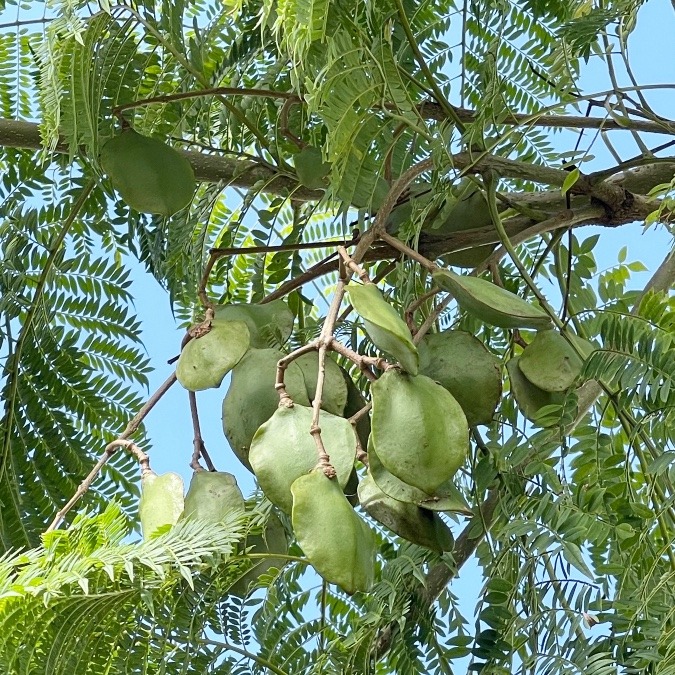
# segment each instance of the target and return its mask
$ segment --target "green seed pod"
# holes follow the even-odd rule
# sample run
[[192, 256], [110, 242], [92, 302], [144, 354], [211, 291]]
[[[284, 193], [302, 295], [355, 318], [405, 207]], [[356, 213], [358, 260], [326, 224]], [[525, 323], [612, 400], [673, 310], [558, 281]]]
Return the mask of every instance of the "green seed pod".
[[282, 346], [289, 338], [293, 330], [294, 316], [287, 304], [282, 300], [277, 300], [272, 302], [263, 304], [233, 304], [216, 306], [214, 323], [237, 321], [243, 321], [247, 325], [250, 337], [250, 346], [259, 349], [264, 349], [273, 346]]
[[574, 384], [581, 372], [583, 365], [583, 361], [565, 338], [554, 330], [539, 331], [533, 341], [525, 348], [518, 361], [518, 366], [521, 372], [533, 385], [547, 392], [561, 392], [566, 390]]
[[191, 391], [200, 391], [206, 389], [219, 387], [224, 377], [241, 359], [249, 348], [249, 332], [245, 323], [238, 321], [213, 324], [209, 332], [188, 342], [181, 352], [176, 368], [176, 375], [178, 380], [183, 387]]
[[[518, 407], [526, 418], [535, 423], [539, 412], [544, 406], [552, 405], [562, 405], [565, 400], [565, 392], [548, 392], [532, 384], [523, 374], [519, 366], [520, 355], [509, 360], [506, 365], [510, 383], [510, 387]], [[552, 427], [556, 422], [551, 422]]]
[[416, 505], [426, 510], [461, 513], [467, 515], [471, 515], [472, 511], [462, 494], [450, 479], [437, 488], [433, 494], [429, 494], [417, 488], [402, 481], [385, 469], [375, 451], [371, 438], [368, 447], [368, 453], [369, 473], [380, 490], [385, 494], [395, 500]]
[[101, 166], [111, 179], [113, 185], [127, 204], [137, 211], [169, 216], [186, 207], [192, 199], [196, 188], [196, 184], [193, 170], [188, 160], [178, 152], [158, 139], [144, 136], [130, 129], [126, 129], [120, 134], [109, 140], [102, 148], [100, 158]]
[[423, 509], [413, 504], [403, 502], [393, 499], [380, 490], [371, 476], [367, 475], [359, 484], [358, 494], [361, 505], [370, 516], [399, 536], [414, 543], [439, 552], [453, 550], [454, 540], [451, 531], [438, 515], [432, 511]]
[[527, 328], [544, 329], [551, 326], [551, 319], [545, 312], [514, 294], [483, 279], [467, 276], [460, 276], [449, 270], [439, 269], [432, 275], [435, 282], [439, 287], [449, 292], [454, 296], [461, 307], [486, 323], [503, 328]]
[[[254, 554], [275, 554], [286, 555], [288, 551], [288, 543], [285, 530], [280, 520], [274, 513], [270, 513], [266, 522], [263, 533], [259, 534], [249, 534], [243, 543], [243, 548]], [[230, 587], [229, 593], [244, 598], [250, 586], [256, 582], [258, 578], [273, 568], [281, 569], [288, 561], [284, 558], [271, 557], [267, 558], [254, 559], [251, 568]]]
[[[334, 415], [341, 416], [344, 411], [347, 400], [347, 386], [339, 366], [330, 356], [326, 356], [324, 382], [321, 408]], [[299, 357], [293, 362], [302, 370], [309, 402], [313, 403], [315, 397], [318, 374], [318, 352], [310, 352]]]
[[461, 406], [466, 416], [469, 427], [481, 424], [490, 424], [501, 395], [502, 387], [501, 372], [499, 360], [485, 348], [482, 342], [467, 332], [454, 330], [427, 335], [418, 346], [420, 354], [420, 373], [433, 379], [449, 391]]
[[237, 484], [235, 476], [226, 472], [195, 471], [193, 474], [185, 500], [184, 509], [181, 519], [198, 520], [213, 523], [220, 523], [230, 514], [234, 512], [241, 513], [245, 512], [245, 501], [242, 493]]
[[159, 475], [151, 471], [143, 474], [141, 481], [141, 496], [139, 504], [139, 514], [142, 532], [144, 539], [150, 538], [157, 529], [165, 525], [175, 525], [184, 510], [184, 492], [183, 481], [180, 475], [171, 472]]
[[[285, 355], [276, 349], [250, 349], [233, 370], [231, 383], [223, 402], [222, 413], [223, 431], [234, 453], [241, 462], [250, 470], [248, 455], [251, 442], [255, 433], [261, 425], [272, 417], [279, 404], [279, 396], [275, 388], [277, 362]], [[300, 368], [294, 363], [290, 363], [285, 373], [286, 390], [296, 403], [302, 405], [309, 405], [304, 379]]]
[[372, 417], [372, 431], [373, 445], [378, 456], [385, 468], [399, 479], [430, 494], [454, 475], [464, 462], [469, 447], [469, 434], [466, 418], [459, 404], [449, 392], [429, 378], [422, 375], [414, 377], [392, 369], [385, 372], [371, 387], [373, 408]]
[[[262, 490], [271, 502], [287, 513], [291, 513], [292, 505], [291, 486], [298, 477], [309, 472], [316, 466], [318, 458], [316, 444], [309, 432], [312, 422], [312, 409], [297, 404], [290, 408], [280, 406], [270, 420], [261, 426], [254, 436], [249, 455], [249, 460]], [[346, 419], [323, 412], [320, 419], [321, 435], [323, 443], [337, 474], [337, 481], [342, 489], [346, 486], [351, 474], [356, 455], [356, 439], [351, 425]]]
[[299, 180], [303, 185], [311, 189], [318, 189], [325, 188], [327, 184], [326, 178], [329, 173], [331, 168], [331, 164], [323, 161], [321, 149], [308, 145], [303, 148], [294, 158], [295, 169]]
[[291, 488], [293, 501], [292, 522], [297, 541], [309, 561], [326, 581], [337, 584], [347, 593], [369, 590], [373, 583], [375, 554], [375, 539], [369, 527], [355, 512], [346, 499], [337, 481], [328, 479], [321, 471], [315, 470], [296, 479]]
[[384, 298], [382, 294], [375, 284], [370, 283], [361, 285], [353, 283], [346, 288], [350, 301], [356, 311], [363, 320], [366, 331], [374, 344], [383, 351], [390, 354], [399, 361], [404, 370], [412, 375], [416, 375], [418, 371], [419, 356], [407, 326], [393, 308]]

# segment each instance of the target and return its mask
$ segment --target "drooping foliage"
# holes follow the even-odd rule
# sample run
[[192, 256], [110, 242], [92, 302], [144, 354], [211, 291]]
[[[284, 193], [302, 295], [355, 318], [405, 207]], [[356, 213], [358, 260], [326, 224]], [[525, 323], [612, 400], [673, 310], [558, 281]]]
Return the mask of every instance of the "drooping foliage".
[[[0, 671], [10, 673], [453, 673], [675, 673], [675, 487], [675, 255], [671, 250], [675, 158], [667, 154], [675, 126], [629, 67], [641, 25], [650, 10], [673, 20], [668, 3], [570, 0], [281, 0], [0, 3], [0, 251]], [[187, 329], [178, 381], [192, 392], [178, 425], [195, 424], [195, 454], [176, 457], [176, 470], [257, 471], [261, 489], [237, 509], [189, 507], [188, 512], [224, 514], [216, 524], [180, 515], [181, 497], [174, 484], [170, 519], [156, 498], [150, 520], [165, 524], [139, 541], [137, 467], [148, 480], [152, 453], [141, 423], [164, 389], [143, 408], [151, 368], [166, 369], [142, 344], [129, 278], [135, 265], [160, 283], [178, 324]], [[222, 413], [197, 406], [201, 389], [222, 387], [223, 429], [235, 453], [206, 453], [198, 428]], [[663, 251], [663, 263], [628, 261], [625, 248], [607, 269], [604, 245], [644, 222], [646, 243]], [[112, 168], [102, 148], [131, 129], [143, 136], [154, 183], [123, 150]], [[189, 183], [162, 194], [165, 163], [176, 160], [197, 183]], [[587, 69], [601, 65], [603, 83], [588, 91]], [[668, 74], [655, 54], [655, 82]], [[601, 234], [575, 229], [586, 225], [608, 226]], [[473, 582], [472, 601], [458, 594]], [[480, 354], [480, 377], [469, 365]], [[630, 136], [636, 150], [615, 143]]]

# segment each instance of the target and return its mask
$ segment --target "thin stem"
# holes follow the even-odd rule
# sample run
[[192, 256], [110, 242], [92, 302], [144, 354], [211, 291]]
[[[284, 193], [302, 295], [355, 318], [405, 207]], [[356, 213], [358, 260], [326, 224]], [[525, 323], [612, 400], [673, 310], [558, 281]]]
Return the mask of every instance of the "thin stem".
[[65, 516], [87, 491], [104, 466], [108, 462], [118, 447], [122, 447], [135, 454], [143, 471], [149, 470], [149, 466], [144, 463], [148, 457], [134, 444], [127, 440], [139, 427], [144, 419], [168, 390], [176, 381], [176, 375], [173, 373], [153, 394], [134, 417], [130, 420], [123, 432], [113, 441], [107, 445], [104, 452], [90, 472], [80, 485], [72, 497], [57, 514], [46, 531], [49, 532], [55, 530], [63, 520]]
[[156, 96], [119, 105], [113, 108], [113, 113], [117, 114], [126, 110], [144, 106], [156, 103], [167, 103], [182, 100], [217, 95], [235, 95], [296, 100], [300, 103], [300, 100], [295, 94], [263, 89], [252, 89], [232, 87], [216, 87], [206, 89]]
[[419, 263], [423, 268], [432, 273], [438, 269], [437, 265], [436, 265], [427, 258], [408, 246], [399, 239], [384, 232], [380, 234], [380, 239], [384, 241], [394, 248], [413, 260]]
[[201, 469], [198, 459], [203, 458], [209, 471], [215, 472], [216, 469], [205, 446], [202, 435], [195, 391], [189, 391], [188, 394], [194, 435], [193, 442], [193, 452], [190, 464], [191, 468], [196, 471]]
[[5, 473], [9, 455], [14, 428], [14, 415], [18, 390], [20, 365], [23, 348], [31, 332], [33, 322], [41, 305], [40, 300], [46, 288], [52, 270], [61, 251], [62, 246], [71, 228], [97, 183], [94, 179], [86, 184], [81, 193], [73, 205], [62, 227], [51, 244], [49, 253], [41, 273], [27, 314], [16, 342], [13, 354], [11, 355], [9, 371], [6, 376], [6, 381], [10, 383], [5, 406], [4, 432], [2, 450], [0, 457], [0, 477]]
[[223, 642], [201, 637], [200, 641], [201, 643], [219, 647], [236, 653], [247, 658], [262, 667], [270, 671], [276, 675], [291, 675], [280, 668], [279, 668], [266, 659], [251, 652], [241, 647], [239, 647], [228, 642]]
[[453, 299], [452, 295], [448, 293], [434, 310], [426, 318], [413, 337], [412, 341], [415, 345], [419, 344], [428, 331], [430, 330], [440, 315], [447, 307]]
[[56, 515], [52, 522], [45, 532], [47, 533], [55, 530], [63, 520], [66, 515], [79, 500], [87, 491], [103, 467], [107, 463], [119, 447], [123, 448], [135, 456], [141, 469], [141, 475], [151, 472], [148, 455], [139, 448], [136, 444], [129, 440], [118, 438], [106, 446], [104, 452], [92, 469], [82, 482], [74, 494]]

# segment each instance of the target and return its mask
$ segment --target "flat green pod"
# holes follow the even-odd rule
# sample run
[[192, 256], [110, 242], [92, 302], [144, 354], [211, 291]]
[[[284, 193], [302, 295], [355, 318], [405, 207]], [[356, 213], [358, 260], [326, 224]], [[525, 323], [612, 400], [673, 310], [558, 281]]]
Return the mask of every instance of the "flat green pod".
[[274, 343], [280, 346], [286, 343], [292, 332], [294, 323], [294, 316], [286, 302], [280, 299], [264, 304], [250, 304], [244, 303], [215, 306], [214, 322], [217, 324], [221, 322], [242, 321], [247, 325], [250, 336], [250, 346], [259, 349], [269, 348]]
[[[272, 417], [279, 404], [279, 396], [275, 388], [277, 362], [285, 355], [276, 349], [250, 349], [232, 371], [231, 383], [223, 402], [222, 411], [222, 420], [224, 433], [234, 453], [244, 466], [251, 470], [248, 455], [251, 442], [255, 433], [261, 425]], [[301, 405], [309, 405], [303, 375], [299, 367], [291, 362], [285, 373], [285, 382], [287, 391], [294, 401]]]
[[453, 295], [461, 307], [483, 321], [492, 325], [504, 328], [525, 328], [544, 329], [551, 326], [551, 319], [545, 312], [514, 294], [486, 280], [475, 277], [459, 275], [449, 270], [439, 269], [432, 274], [433, 278], [436, 284]]
[[321, 189], [327, 186], [327, 177], [331, 168], [331, 164], [323, 161], [322, 151], [314, 146], [306, 145], [299, 153], [294, 156], [294, 164], [299, 181], [305, 186], [311, 189]]
[[450, 392], [460, 405], [466, 416], [469, 426], [491, 423], [493, 415], [501, 396], [502, 384], [500, 362], [476, 337], [464, 331], [450, 330], [443, 332], [426, 335], [418, 346], [420, 357], [420, 373], [429, 377], [440, 384]]
[[249, 348], [249, 332], [245, 323], [240, 321], [213, 323], [209, 332], [188, 342], [181, 352], [176, 368], [176, 377], [182, 386], [191, 391], [197, 391], [219, 387], [224, 377], [241, 359]]
[[401, 537], [411, 542], [438, 552], [453, 550], [454, 539], [450, 530], [437, 513], [423, 509], [413, 504], [403, 502], [393, 499], [381, 491], [371, 476], [367, 475], [359, 484], [358, 493], [360, 504], [371, 517]]
[[156, 530], [165, 525], [175, 525], [183, 512], [184, 506], [184, 487], [182, 477], [176, 473], [170, 472], [160, 475], [152, 471], [143, 474], [141, 480], [141, 495], [139, 503], [139, 514], [143, 539], [149, 539]]
[[406, 371], [413, 375], [417, 375], [418, 369], [419, 355], [415, 346], [412, 341], [409, 329], [394, 309], [384, 298], [382, 294], [374, 283], [362, 284], [352, 283], [346, 287], [349, 299], [355, 310], [363, 320], [365, 329], [373, 343], [381, 350], [392, 355]]
[[197, 471], [193, 474], [184, 504], [184, 508], [181, 519], [205, 521], [211, 523], [220, 523], [230, 514], [234, 512], [243, 513], [245, 509], [245, 500], [234, 475], [226, 472]]
[[[282, 523], [274, 513], [270, 513], [265, 524], [264, 531], [260, 534], [249, 534], [243, 543], [243, 548], [252, 554], [275, 554], [286, 555], [288, 551], [288, 542], [285, 530]], [[273, 568], [281, 569], [288, 561], [284, 558], [269, 557], [267, 558], [253, 559], [253, 566], [230, 587], [229, 593], [244, 598], [250, 586], [256, 582], [258, 578]]]
[[298, 543], [309, 561], [318, 573], [328, 582], [338, 584], [345, 592], [368, 591], [373, 584], [376, 547], [374, 535], [368, 526], [356, 513], [346, 499], [337, 481], [327, 478], [322, 471], [315, 470], [296, 479], [291, 488], [293, 501], [292, 524]]
[[[321, 408], [331, 414], [339, 416], [343, 415], [347, 399], [347, 386], [339, 366], [328, 354], [325, 360], [325, 374]], [[318, 373], [318, 352], [314, 351], [298, 357], [294, 362], [302, 370], [309, 402], [313, 403], [315, 397]]]
[[443, 484], [431, 495], [417, 488], [402, 481], [385, 469], [378, 457], [371, 441], [368, 446], [368, 453], [369, 473], [380, 490], [388, 496], [395, 500], [417, 505], [421, 508], [436, 511], [452, 512], [471, 515], [472, 511], [462, 494], [450, 479]]
[[[340, 367], [347, 386], [347, 399], [343, 415], [346, 418], [350, 418], [366, 406], [367, 402], [363, 395], [347, 371]], [[370, 434], [371, 427], [369, 414], [365, 414], [356, 422], [356, 430], [361, 446], [365, 450], [368, 446], [368, 441]]]
[[[300, 476], [309, 472], [316, 466], [318, 458], [316, 444], [309, 432], [312, 422], [312, 408], [295, 404], [291, 407], [280, 406], [268, 421], [259, 428], [252, 441], [249, 454], [249, 460], [261, 488], [269, 500], [286, 513], [291, 513], [292, 507], [291, 485]], [[337, 481], [341, 488], [345, 488], [352, 473], [356, 451], [356, 440], [351, 424], [343, 418], [324, 412], [320, 418], [321, 435], [324, 445], [337, 474]]]
[[387, 470], [401, 480], [430, 494], [451, 478], [463, 464], [469, 447], [469, 432], [466, 418], [459, 404], [445, 388], [423, 375], [411, 376], [391, 368], [371, 385], [373, 410], [371, 423], [373, 445], [381, 462]]
[[101, 166], [124, 201], [131, 207], [140, 212], [152, 213], [169, 216], [185, 208], [192, 200], [196, 187], [194, 172], [188, 160], [174, 149], [158, 139], [142, 135], [131, 129], [125, 129], [122, 133], [107, 141], [101, 150], [100, 161]]
[[529, 420], [534, 422], [540, 410], [544, 407], [550, 405], [562, 405], [565, 399], [565, 393], [544, 391], [533, 384], [524, 376], [519, 366], [520, 355], [509, 360], [506, 364], [507, 371], [509, 376], [511, 390], [518, 406], [524, 416]]
[[583, 361], [570, 344], [561, 334], [554, 330], [544, 330], [537, 333], [534, 339], [523, 351], [519, 358], [518, 365], [520, 371], [533, 385], [547, 392], [563, 392], [572, 386], [580, 374], [583, 366]]

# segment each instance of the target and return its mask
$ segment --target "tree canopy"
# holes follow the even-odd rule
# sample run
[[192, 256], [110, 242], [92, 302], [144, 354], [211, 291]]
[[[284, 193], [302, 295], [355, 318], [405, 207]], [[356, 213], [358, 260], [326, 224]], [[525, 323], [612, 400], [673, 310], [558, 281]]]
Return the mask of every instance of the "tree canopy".
[[[638, 80], [631, 63], [640, 18], [656, 5], [667, 23], [675, 18], [667, 3], [619, 0], [202, 0], [110, 2], [0, 0], [0, 548], [0, 668], [8, 674], [141, 673], [346, 673], [675, 673], [675, 253], [672, 248], [675, 124], [661, 104], [675, 86], [654, 44], [653, 82]], [[166, 423], [194, 428], [194, 452], [176, 460], [195, 469], [187, 496], [179, 475], [154, 473], [152, 442], [142, 423], [171, 387], [185, 387], [185, 415]], [[145, 353], [129, 275], [139, 265], [160, 284], [185, 336], [170, 366]], [[628, 228], [642, 230], [645, 245], [662, 248], [660, 263], [647, 266], [621, 251], [615, 265], [599, 270], [597, 255]], [[199, 425], [222, 414], [199, 405], [200, 390], [221, 387], [223, 430], [232, 452], [205, 448]], [[474, 612], [456, 597], [470, 565], [479, 600]], [[260, 490], [243, 496], [232, 474], [253, 471]], [[153, 368], [167, 375], [158, 391], [147, 391]]]

